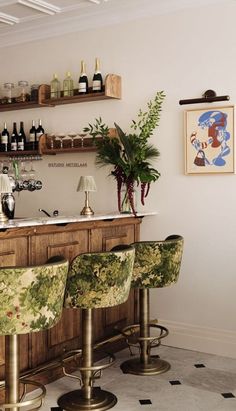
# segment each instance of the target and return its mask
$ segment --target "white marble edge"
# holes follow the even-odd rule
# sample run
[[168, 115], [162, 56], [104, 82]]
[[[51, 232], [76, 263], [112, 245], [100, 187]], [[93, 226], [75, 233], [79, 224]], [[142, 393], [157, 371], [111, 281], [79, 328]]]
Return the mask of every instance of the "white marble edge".
[[[73, 215], [52, 217], [42, 216], [43, 217], [22, 218], [18, 218], [10, 220], [6, 223], [0, 224], [0, 230], [3, 229], [16, 228], [23, 227], [36, 226], [68, 223], [79, 222], [92, 221], [107, 220], [111, 220], [121, 218], [134, 217], [134, 214], [122, 214], [116, 212], [112, 213], [99, 213], [92, 216]], [[153, 216], [159, 213], [151, 211], [145, 212], [137, 212], [137, 217]]]

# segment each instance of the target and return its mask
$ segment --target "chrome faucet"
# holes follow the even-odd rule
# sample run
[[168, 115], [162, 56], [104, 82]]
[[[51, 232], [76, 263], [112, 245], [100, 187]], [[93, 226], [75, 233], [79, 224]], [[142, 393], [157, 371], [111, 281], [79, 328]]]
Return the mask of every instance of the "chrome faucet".
[[[41, 212], [42, 212], [49, 217], [51, 217], [51, 216], [48, 212], [43, 209], [39, 208], [38, 211]], [[55, 216], [55, 217], [59, 215], [59, 214], [58, 210], [54, 210], [53, 212], [53, 216]]]

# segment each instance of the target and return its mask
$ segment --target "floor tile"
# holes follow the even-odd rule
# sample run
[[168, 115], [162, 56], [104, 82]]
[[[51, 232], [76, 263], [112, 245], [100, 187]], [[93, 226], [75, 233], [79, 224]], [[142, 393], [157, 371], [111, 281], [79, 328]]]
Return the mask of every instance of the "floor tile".
[[[142, 376], [123, 374], [120, 368], [120, 364], [130, 356], [128, 349], [117, 353], [117, 363], [103, 372], [102, 379], [96, 381], [95, 385], [113, 393], [117, 396], [119, 402], [113, 407], [114, 411], [141, 411], [145, 410], [152, 411], [236, 411], [236, 360], [187, 350], [164, 346], [160, 346], [154, 353], [172, 364], [170, 370], [166, 373], [154, 376]], [[60, 411], [57, 407], [57, 398], [66, 392], [79, 388], [79, 383], [76, 381], [67, 377], [64, 377], [46, 386], [47, 390], [47, 394], [41, 411]]]

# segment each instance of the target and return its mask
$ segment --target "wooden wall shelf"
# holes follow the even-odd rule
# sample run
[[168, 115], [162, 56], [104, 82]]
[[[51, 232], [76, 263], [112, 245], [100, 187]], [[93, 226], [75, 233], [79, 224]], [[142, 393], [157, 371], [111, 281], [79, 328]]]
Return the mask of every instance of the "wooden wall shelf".
[[54, 106], [67, 104], [80, 103], [103, 100], [108, 99], [121, 99], [121, 77], [117, 75], [113, 74], [108, 74], [105, 79], [104, 91], [97, 93], [92, 92], [91, 87], [88, 94], [79, 94], [72, 96], [61, 97], [57, 99], [46, 99], [42, 101], [43, 104], [48, 105]]
[[45, 107], [50, 107], [50, 104], [46, 104], [42, 101], [49, 97], [50, 91], [50, 86], [45, 84], [43, 84], [39, 86], [38, 97], [38, 101], [30, 101], [6, 104], [0, 104], [0, 112], [8, 111], [21, 110], [36, 108]]
[[0, 106], [0, 112], [11, 111], [17, 110], [28, 109], [37, 108], [41, 106], [39, 103], [30, 101], [28, 102], [20, 103], [2, 104]]
[[20, 150], [18, 151], [12, 151], [4, 152], [0, 152], [0, 157], [7, 157], [12, 158], [10, 157], [25, 156], [35, 156], [40, 155], [39, 151], [37, 150], [26, 150], [24, 151]]
[[[51, 140], [47, 135], [43, 135], [40, 137], [39, 148], [39, 154], [42, 155], [51, 155], [67, 153], [89, 152], [94, 152], [96, 151], [96, 147], [93, 143], [92, 138], [86, 138], [84, 142], [84, 146], [78, 145], [77, 147], [77, 141], [76, 143], [77, 138], [74, 142], [75, 146], [73, 147], [70, 146], [70, 142], [69, 138], [66, 142], [66, 144], [62, 149], [58, 146], [54, 148], [50, 148]], [[59, 140], [57, 144], [60, 144]]]
[[114, 74], [108, 74], [105, 79], [104, 90], [98, 93], [94, 93], [90, 88], [88, 94], [80, 95], [76, 95], [69, 97], [61, 97], [57, 99], [50, 99], [50, 86], [45, 84], [40, 85], [39, 90], [38, 102], [32, 101], [7, 104], [0, 104], [0, 112], [9, 111], [29, 109], [35, 108], [50, 107], [54, 107], [58, 105], [61, 105], [77, 103], [83, 103], [93, 101], [98, 101], [108, 99], [121, 99], [121, 76]]

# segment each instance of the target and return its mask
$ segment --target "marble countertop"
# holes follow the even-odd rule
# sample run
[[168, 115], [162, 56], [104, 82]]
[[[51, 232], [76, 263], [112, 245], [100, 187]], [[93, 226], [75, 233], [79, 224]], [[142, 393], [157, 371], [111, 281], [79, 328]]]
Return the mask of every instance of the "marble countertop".
[[[134, 217], [133, 214], [107, 213], [95, 214], [92, 216], [83, 216], [79, 214], [78, 215], [58, 216], [47, 217], [46, 215], [44, 216], [28, 218], [18, 218], [10, 220], [6, 223], [0, 223], [0, 229], [4, 229], [24, 227], [44, 225], [58, 224], [79, 222], [92, 221], [107, 220], [111, 220], [121, 218]], [[156, 215], [158, 212], [137, 212], [137, 217], [142, 217]]]

